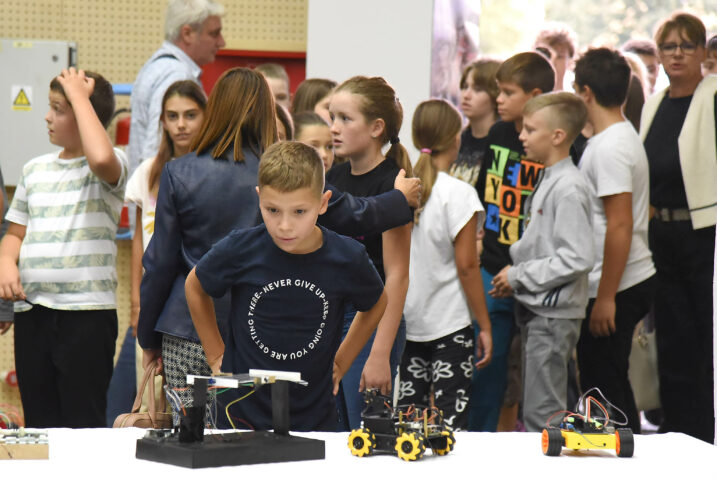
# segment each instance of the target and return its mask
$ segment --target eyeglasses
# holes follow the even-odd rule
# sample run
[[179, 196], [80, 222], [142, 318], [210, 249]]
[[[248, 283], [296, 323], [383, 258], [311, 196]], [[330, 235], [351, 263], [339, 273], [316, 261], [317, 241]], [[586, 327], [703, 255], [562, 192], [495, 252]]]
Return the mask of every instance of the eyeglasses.
[[695, 53], [697, 46], [695, 43], [688, 42], [684, 42], [680, 44], [672, 43], [664, 43], [659, 46], [660, 51], [665, 55], [672, 56], [676, 54], [677, 48], [681, 48], [680, 49], [684, 55], [691, 55]]

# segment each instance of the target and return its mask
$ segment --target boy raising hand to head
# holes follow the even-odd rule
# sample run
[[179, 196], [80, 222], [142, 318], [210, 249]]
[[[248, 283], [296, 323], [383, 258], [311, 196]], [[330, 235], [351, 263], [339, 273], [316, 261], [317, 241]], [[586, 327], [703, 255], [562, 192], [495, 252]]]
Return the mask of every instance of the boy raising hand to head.
[[116, 228], [122, 206], [127, 173], [127, 161], [123, 151], [113, 148], [105, 129], [114, 113], [114, 98], [111, 85], [100, 75], [70, 68], [50, 82], [49, 110], [45, 118], [51, 143], [63, 149], [30, 160], [24, 167], [10, 208], [6, 217], [10, 224], [0, 246], [0, 298], [15, 301], [15, 360], [26, 425], [32, 427], [99, 427], [105, 425], [106, 392], [112, 372], [117, 326], [115, 291], [116, 287]]

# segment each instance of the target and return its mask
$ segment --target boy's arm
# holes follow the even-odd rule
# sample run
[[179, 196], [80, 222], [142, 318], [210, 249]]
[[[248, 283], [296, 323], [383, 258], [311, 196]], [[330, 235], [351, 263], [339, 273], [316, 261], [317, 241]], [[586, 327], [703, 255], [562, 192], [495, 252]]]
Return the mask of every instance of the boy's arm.
[[589, 327], [592, 334], [597, 337], [611, 335], [615, 330], [615, 296], [628, 259], [631, 244], [633, 224], [632, 211], [632, 193], [622, 193], [603, 197], [602, 198], [606, 219], [606, 228], [602, 272], [598, 288], [597, 295], [589, 320]]
[[318, 220], [320, 224], [338, 233], [351, 236], [379, 234], [396, 227], [404, 225], [412, 221], [413, 214], [409, 206], [417, 203], [420, 187], [420, 178], [405, 178], [405, 172], [398, 174], [394, 184], [395, 189], [376, 196], [363, 198], [344, 193], [327, 183], [325, 188], [332, 191], [328, 209]]
[[384, 313], [387, 303], [387, 297], [384, 291], [372, 308], [365, 312], [358, 312], [355, 317], [350, 327], [335, 356], [333, 370], [333, 393], [335, 396], [338, 392], [340, 382], [343, 376], [349, 368], [358, 354], [364, 346], [375, 330]]
[[26, 233], [26, 226], [10, 222], [5, 235], [0, 242], [0, 298], [10, 301], [23, 300], [26, 298], [20, 279], [18, 264], [20, 249]]
[[[20, 247], [25, 236], [26, 230], [26, 226], [10, 222], [7, 230], [0, 243], [0, 298], [10, 301], [23, 300], [26, 298], [20, 280], [17, 264], [19, 257]], [[0, 322], [0, 335], [4, 335], [9, 330], [13, 323], [12, 320]]]
[[550, 290], [573, 280], [582, 274], [589, 272], [594, 264], [594, 252], [591, 217], [588, 198], [583, 195], [570, 194], [560, 198], [556, 202], [557, 206], [554, 216], [556, 220], [550, 238], [539, 238], [538, 240], [552, 240], [555, 247], [555, 254], [548, 257], [520, 262], [507, 269], [507, 279], [512, 289], [518, 292], [526, 291], [530, 293], [537, 293]]
[[204, 290], [199, 280], [196, 275], [196, 266], [188, 274], [185, 284], [185, 290], [187, 301], [192, 319], [206, 356], [209, 365], [213, 373], [219, 373], [224, 353], [225, 347], [217, 323], [213, 300]]
[[476, 346], [476, 357], [480, 360], [475, 364], [476, 368], [482, 368], [490, 363], [492, 355], [492, 330], [488, 312], [475, 242], [477, 223], [477, 213], [471, 218], [456, 236], [454, 243], [455, 259], [458, 277], [470, 308], [480, 328], [480, 332]]
[[122, 174], [122, 164], [116, 156], [108, 135], [104, 127], [98, 118], [89, 100], [94, 88], [94, 79], [86, 77], [83, 70], [77, 71], [72, 67], [64, 70], [57, 78], [63, 88], [68, 101], [72, 107], [77, 124], [83, 150], [89, 166], [93, 173], [103, 181], [112, 185], [117, 184]]

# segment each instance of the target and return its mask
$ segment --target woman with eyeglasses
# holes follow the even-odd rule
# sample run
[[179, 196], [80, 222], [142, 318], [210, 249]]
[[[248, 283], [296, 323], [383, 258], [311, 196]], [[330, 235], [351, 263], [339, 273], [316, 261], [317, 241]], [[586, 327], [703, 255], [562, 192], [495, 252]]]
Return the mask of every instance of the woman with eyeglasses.
[[714, 439], [712, 286], [714, 269], [715, 227], [717, 220], [717, 145], [715, 128], [717, 105], [717, 76], [702, 76], [701, 65], [705, 58], [706, 31], [699, 18], [683, 12], [675, 12], [660, 25], [655, 36], [659, 58], [670, 81], [668, 88], [648, 99], [643, 108], [641, 123], [641, 133], [650, 166], [650, 245], [657, 270], [657, 287], [654, 311], [658, 351], [660, 394], [664, 417], [660, 432], [682, 432], [711, 443]]

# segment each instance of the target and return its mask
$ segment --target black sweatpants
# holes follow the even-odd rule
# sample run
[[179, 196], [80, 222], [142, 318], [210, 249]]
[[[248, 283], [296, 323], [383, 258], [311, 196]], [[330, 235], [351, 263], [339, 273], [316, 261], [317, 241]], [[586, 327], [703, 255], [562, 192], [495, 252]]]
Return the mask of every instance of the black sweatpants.
[[[616, 329], [614, 333], [605, 337], [594, 337], [589, 329], [589, 318], [596, 299], [590, 299], [577, 346], [577, 354], [581, 388], [583, 392], [596, 386], [610, 402], [624, 412], [627, 418], [627, 425], [635, 433], [641, 433], [640, 420], [633, 393], [628, 377], [629, 359], [632, 343], [633, 332], [637, 324], [649, 311], [653, 301], [656, 280], [654, 275], [646, 280], [616, 294], [615, 299], [616, 306], [615, 323]], [[619, 413], [609, 410], [611, 417], [620, 421], [624, 419]], [[599, 400], [599, 395], [591, 394]]]
[[35, 305], [31, 310], [15, 314], [15, 360], [19, 388], [27, 427], [44, 428], [58, 427], [81, 428], [106, 427], [106, 396], [113, 369], [113, 360], [118, 330], [116, 310], [65, 311]]

